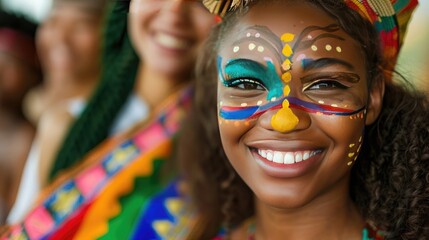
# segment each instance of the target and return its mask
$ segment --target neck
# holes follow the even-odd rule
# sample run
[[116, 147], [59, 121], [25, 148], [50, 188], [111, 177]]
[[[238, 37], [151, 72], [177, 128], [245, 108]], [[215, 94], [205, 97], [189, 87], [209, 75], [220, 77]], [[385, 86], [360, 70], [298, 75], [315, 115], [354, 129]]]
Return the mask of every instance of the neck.
[[135, 89], [136, 92], [139, 97], [145, 100], [148, 105], [152, 108], [156, 107], [166, 99], [170, 95], [176, 91], [183, 83], [190, 81], [190, 77], [181, 75], [172, 75], [164, 74], [160, 72], [145, 66], [142, 62], [139, 67]]
[[345, 183], [338, 183], [343, 186], [334, 187], [326, 193], [317, 197], [312, 201], [304, 206], [294, 209], [280, 209], [269, 206], [257, 200], [256, 203], [256, 228], [255, 239], [304, 239], [361, 239], [362, 230], [365, 224], [356, 207], [349, 196], [349, 192], [348, 181], [340, 181]]
[[99, 74], [95, 74], [93, 75], [81, 78], [77, 81], [71, 78], [67, 79], [49, 79], [49, 77], [44, 81], [46, 82], [45, 86], [44, 91], [46, 102], [49, 105], [58, 101], [67, 99], [72, 98], [85, 98], [85, 99], [89, 98], [92, 92], [98, 83], [99, 78]]

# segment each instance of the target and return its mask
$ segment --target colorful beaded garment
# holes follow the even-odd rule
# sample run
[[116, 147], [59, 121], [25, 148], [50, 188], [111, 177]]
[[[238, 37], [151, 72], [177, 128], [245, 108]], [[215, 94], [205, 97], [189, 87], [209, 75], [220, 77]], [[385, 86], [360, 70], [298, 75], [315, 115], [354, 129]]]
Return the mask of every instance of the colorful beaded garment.
[[[103, 145], [85, 161], [81, 167], [63, 179], [59, 179], [48, 192], [26, 217], [23, 223], [11, 227], [7, 233], [0, 237], [1, 240], [10, 239], [98, 239], [109, 231], [109, 220], [120, 214], [125, 210], [121, 197], [131, 192], [139, 192], [138, 197], [133, 204], [128, 205], [136, 208], [126, 208], [136, 219], [141, 209], [145, 207], [151, 197], [165, 187], [165, 183], [160, 180], [159, 171], [162, 163], [172, 155], [172, 141], [179, 128], [181, 122], [190, 106], [192, 92], [191, 88], [185, 88], [167, 100], [160, 110], [148, 121], [146, 125], [138, 130], [134, 135], [112, 140]], [[134, 223], [132, 217], [127, 223], [130, 234]], [[143, 185], [143, 189], [136, 188]], [[123, 229], [123, 234], [127, 229]]]

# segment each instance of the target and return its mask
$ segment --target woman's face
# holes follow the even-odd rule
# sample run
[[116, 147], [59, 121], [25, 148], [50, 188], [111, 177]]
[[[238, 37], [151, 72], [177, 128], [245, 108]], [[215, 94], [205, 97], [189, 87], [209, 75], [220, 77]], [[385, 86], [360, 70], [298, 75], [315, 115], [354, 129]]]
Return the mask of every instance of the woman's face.
[[215, 18], [204, 7], [200, 1], [192, 0], [131, 0], [129, 23], [131, 32], [130, 32], [133, 44], [137, 52], [144, 62], [145, 66], [168, 75], [185, 74], [192, 70], [199, 47], [208, 34], [215, 22]]
[[87, 6], [82, 2], [75, 3], [68, 1], [64, 2], [55, 3], [48, 17], [42, 24], [37, 33], [37, 45], [43, 68], [49, 79], [83, 79], [86, 77], [98, 74], [100, 66], [101, 34], [101, 29], [102, 17], [100, 13]]
[[372, 107], [369, 98], [364, 56], [358, 44], [340, 28], [336, 21], [314, 6], [301, 3], [290, 4], [280, 3], [269, 6], [254, 6], [227, 35], [221, 44], [218, 59], [219, 80], [218, 92], [219, 125], [223, 147], [234, 168], [261, 201], [273, 206], [284, 208], [293, 208], [302, 206], [335, 189], [347, 195], [350, 170], [361, 148], [365, 124], [373, 121]]

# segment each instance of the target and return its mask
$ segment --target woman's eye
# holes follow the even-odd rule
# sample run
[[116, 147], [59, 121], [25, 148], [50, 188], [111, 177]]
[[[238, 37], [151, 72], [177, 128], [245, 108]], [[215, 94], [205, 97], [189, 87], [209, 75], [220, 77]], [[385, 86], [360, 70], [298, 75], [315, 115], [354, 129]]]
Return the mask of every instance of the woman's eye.
[[228, 87], [231, 87], [236, 88], [242, 90], [265, 90], [265, 89], [264, 85], [259, 82], [255, 80], [249, 79], [235, 79], [237, 80], [232, 80], [228, 85]]
[[309, 85], [304, 88], [304, 91], [309, 90], [329, 90], [344, 89], [348, 89], [349, 87], [335, 80], [319, 80]]

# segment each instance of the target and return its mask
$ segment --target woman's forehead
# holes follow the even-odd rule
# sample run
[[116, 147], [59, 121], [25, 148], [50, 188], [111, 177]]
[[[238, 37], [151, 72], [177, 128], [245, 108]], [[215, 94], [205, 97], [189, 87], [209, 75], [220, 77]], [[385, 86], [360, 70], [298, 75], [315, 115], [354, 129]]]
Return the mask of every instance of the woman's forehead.
[[345, 32], [338, 24], [335, 20], [323, 11], [310, 4], [297, 3], [293, 4], [273, 5], [269, 6], [259, 5], [252, 7], [248, 13], [236, 23], [234, 27], [227, 34], [221, 44], [219, 54], [226, 60], [232, 58], [247, 58], [257, 60], [264, 63], [268, 60], [274, 62], [283, 62], [286, 56], [292, 61], [315, 58], [338, 58], [350, 63], [358, 68], [363, 67], [364, 60], [362, 50], [358, 43]]

